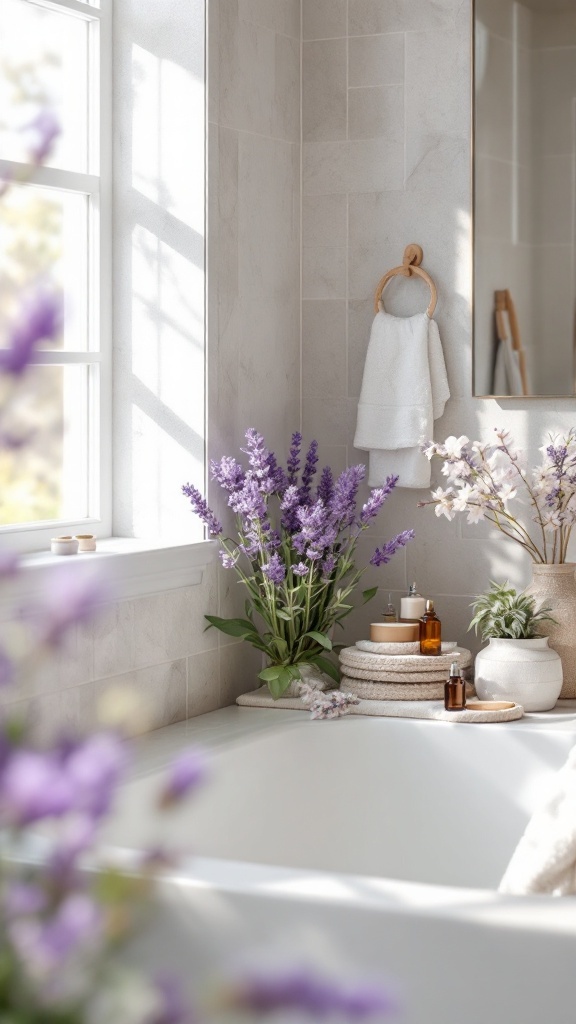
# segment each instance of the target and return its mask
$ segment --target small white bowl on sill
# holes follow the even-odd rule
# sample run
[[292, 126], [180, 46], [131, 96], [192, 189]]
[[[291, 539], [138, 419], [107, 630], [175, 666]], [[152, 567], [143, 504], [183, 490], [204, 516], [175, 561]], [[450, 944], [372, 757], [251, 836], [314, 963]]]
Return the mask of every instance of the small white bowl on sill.
[[79, 547], [79, 542], [75, 537], [69, 536], [59, 536], [51, 539], [51, 552], [56, 555], [63, 556], [74, 555], [78, 553]]

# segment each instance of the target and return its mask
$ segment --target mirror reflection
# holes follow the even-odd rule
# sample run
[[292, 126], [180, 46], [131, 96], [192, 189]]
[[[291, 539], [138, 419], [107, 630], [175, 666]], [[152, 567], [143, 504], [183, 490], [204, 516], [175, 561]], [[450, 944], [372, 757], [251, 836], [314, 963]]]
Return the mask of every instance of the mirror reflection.
[[575, 238], [576, 92], [576, 0], [475, 0], [475, 237], [474, 394], [479, 395], [518, 396], [573, 396], [575, 392]]

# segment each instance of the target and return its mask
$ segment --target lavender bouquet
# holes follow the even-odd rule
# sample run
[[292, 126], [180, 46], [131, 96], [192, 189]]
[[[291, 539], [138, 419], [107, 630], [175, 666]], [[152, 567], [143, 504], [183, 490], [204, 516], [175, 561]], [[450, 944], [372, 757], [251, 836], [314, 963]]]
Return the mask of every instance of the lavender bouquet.
[[[228, 505], [236, 515], [237, 539], [224, 538], [223, 528], [197, 488], [187, 483], [182, 490], [212, 535], [220, 539], [222, 565], [235, 571], [247, 592], [245, 607], [246, 618], [230, 619], [207, 616], [210, 625], [230, 635], [246, 640], [263, 654], [268, 664], [259, 674], [276, 700], [301, 676], [302, 666], [312, 665], [338, 682], [338, 669], [326, 655], [333, 649], [331, 632], [353, 609], [350, 599], [365, 570], [355, 568], [354, 557], [358, 538], [370, 525], [395, 487], [399, 477], [389, 477], [384, 487], [374, 489], [361, 509], [357, 508], [358, 490], [366, 472], [363, 465], [349, 467], [336, 480], [329, 466], [322, 470], [316, 487], [318, 444], [312, 440], [302, 465], [302, 435], [294, 432], [286, 470], [255, 429], [246, 431], [247, 470], [231, 456], [211, 463], [211, 476], [228, 494]], [[408, 529], [374, 552], [370, 563], [378, 567], [389, 562], [395, 553], [415, 536]], [[374, 598], [378, 587], [363, 591], [364, 603]]]
[[[449, 486], [432, 491], [432, 502], [421, 502], [422, 506], [433, 505], [437, 516], [445, 516], [450, 522], [458, 513], [467, 514], [467, 523], [491, 522], [509, 539], [521, 545], [535, 563], [552, 564], [566, 562], [570, 537], [576, 518], [576, 430], [572, 429], [565, 435], [551, 435], [548, 442], [540, 448], [543, 457], [541, 465], [528, 472], [510, 434], [505, 430], [495, 430], [496, 440], [492, 444], [470, 441], [466, 436], [449, 438], [442, 444], [426, 442], [422, 449], [429, 459], [438, 458], [443, 461], [442, 473], [447, 477]], [[529, 528], [509, 507], [514, 500], [524, 504], [535, 527]]]

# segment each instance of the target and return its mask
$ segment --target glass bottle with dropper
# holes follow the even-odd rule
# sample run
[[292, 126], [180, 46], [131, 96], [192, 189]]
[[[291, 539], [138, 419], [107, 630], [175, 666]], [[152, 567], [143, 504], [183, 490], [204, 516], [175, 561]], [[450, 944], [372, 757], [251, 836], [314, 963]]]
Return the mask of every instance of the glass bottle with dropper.
[[454, 661], [451, 666], [449, 679], [445, 684], [445, 709], [448, 711], [458, 711], [466, 709], [466, 684], [462, 677], [461, 669], [458, 663]]
[[434, 602], [431, 600], [426, 600], [426, 612], [420, 619], [420, 652], [422, 655], [437, 656], [441, 654], [441, 623], [434, 610]]
[[398, 620], [396, 609], [392, 601], [392, 596], [393, 595], [389, 594], [389, 599], [388, 604], [383, 614], [383, 622], [396, 623]]

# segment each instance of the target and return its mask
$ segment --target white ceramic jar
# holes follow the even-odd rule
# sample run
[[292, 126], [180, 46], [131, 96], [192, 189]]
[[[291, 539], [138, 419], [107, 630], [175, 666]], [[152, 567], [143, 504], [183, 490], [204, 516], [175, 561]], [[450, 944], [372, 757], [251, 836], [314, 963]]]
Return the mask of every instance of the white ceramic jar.
[[562, 688], [562, 664], [559, 654], [548, 647], [548, 636], [529, 640], [491, 639], [488, 647], [481, 650], [476, 659], [475, 674], [475, 685], [479, 700], [513, 701], [522, 705], [525, 711], [530, 712], [551, 710], [556, 704]]
[[59, 536], [51, 539], [51, 552], [56, 555], [65, 556], [74, 555], [78, 553], [79, 544], [77, 538], [70, 536]]

